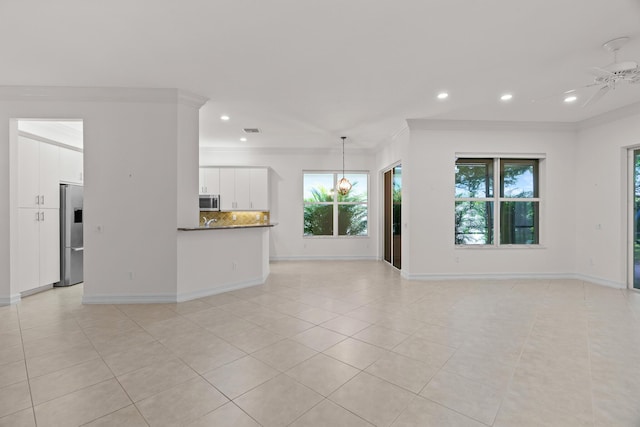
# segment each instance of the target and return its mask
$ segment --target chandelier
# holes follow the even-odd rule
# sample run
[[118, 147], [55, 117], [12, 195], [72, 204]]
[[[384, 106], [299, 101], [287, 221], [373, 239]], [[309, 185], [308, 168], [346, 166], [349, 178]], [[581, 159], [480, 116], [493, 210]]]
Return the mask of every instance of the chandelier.
[[338, 182], [337, 186], [337, 190], [340, 195], [345, 196], [348, 194], [352, 187], [352, 185], [345, 176], [344, 155], [344, 145], [346, 137], [342, 135], [341, 140], [342, 138], [342, 178]]

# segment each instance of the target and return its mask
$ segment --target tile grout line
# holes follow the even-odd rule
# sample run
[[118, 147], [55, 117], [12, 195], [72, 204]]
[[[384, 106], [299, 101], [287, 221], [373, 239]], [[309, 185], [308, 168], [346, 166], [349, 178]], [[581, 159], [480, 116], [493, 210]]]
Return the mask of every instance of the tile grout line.
[[16, 309], [16, 314], [18, 319], [18, 323], [20, 334], [21, 345], [22, 347], [23, 359], [25, 370], [26, 379], [30, 397], [31, 403], [31, 407], [34, 424], [37, 427], [37, 420], [35, 412], [35, 406], [33, 400], [33, 395], [31, 391], [31, 386], [28, 367], [26, 354], [24, 346], [24, 341], [22, 333], [22, 326], [20, 314], [20, 308], [17, 304]]

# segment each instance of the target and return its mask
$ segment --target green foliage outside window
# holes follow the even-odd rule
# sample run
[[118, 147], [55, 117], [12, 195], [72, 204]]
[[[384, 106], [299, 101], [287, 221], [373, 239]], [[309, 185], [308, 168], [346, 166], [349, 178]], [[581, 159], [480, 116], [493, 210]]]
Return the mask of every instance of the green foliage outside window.
[[337, 210], [337, 236], [366, 236], [368, 231], [368, 219], [366, 174], [357, 174], [364, 177], [364, 185], [351, 178], [355, 175], [348, 176], [352, 183], [352, 190], [345, 196], [340, 195], [334, 200], [335, 193], [332, 189], [320, 184], [304, 189], [307, 196], [304, 200], [304, 236], [334, 236], [334, 214]]

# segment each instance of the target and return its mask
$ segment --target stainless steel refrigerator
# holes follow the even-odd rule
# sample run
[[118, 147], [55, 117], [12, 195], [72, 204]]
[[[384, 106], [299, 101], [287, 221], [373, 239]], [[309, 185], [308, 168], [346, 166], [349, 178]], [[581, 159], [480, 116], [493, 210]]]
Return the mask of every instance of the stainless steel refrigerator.
[[61, 266], [60, 282], [56, 283], [55, 286], [68, 286], [83, 282], [83, 187], [78, 185], [66, 184], [60, 184], [60, 236], [61, 252], [60, 256]]

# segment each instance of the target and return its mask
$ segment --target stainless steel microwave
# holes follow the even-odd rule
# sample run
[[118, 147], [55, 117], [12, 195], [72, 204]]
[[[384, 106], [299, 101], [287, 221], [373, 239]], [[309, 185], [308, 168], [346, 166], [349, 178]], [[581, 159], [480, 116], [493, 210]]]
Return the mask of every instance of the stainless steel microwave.
[[205, 195], [201, 194], [199, 197], [199, 211], [220, 211], [220, 195]]

